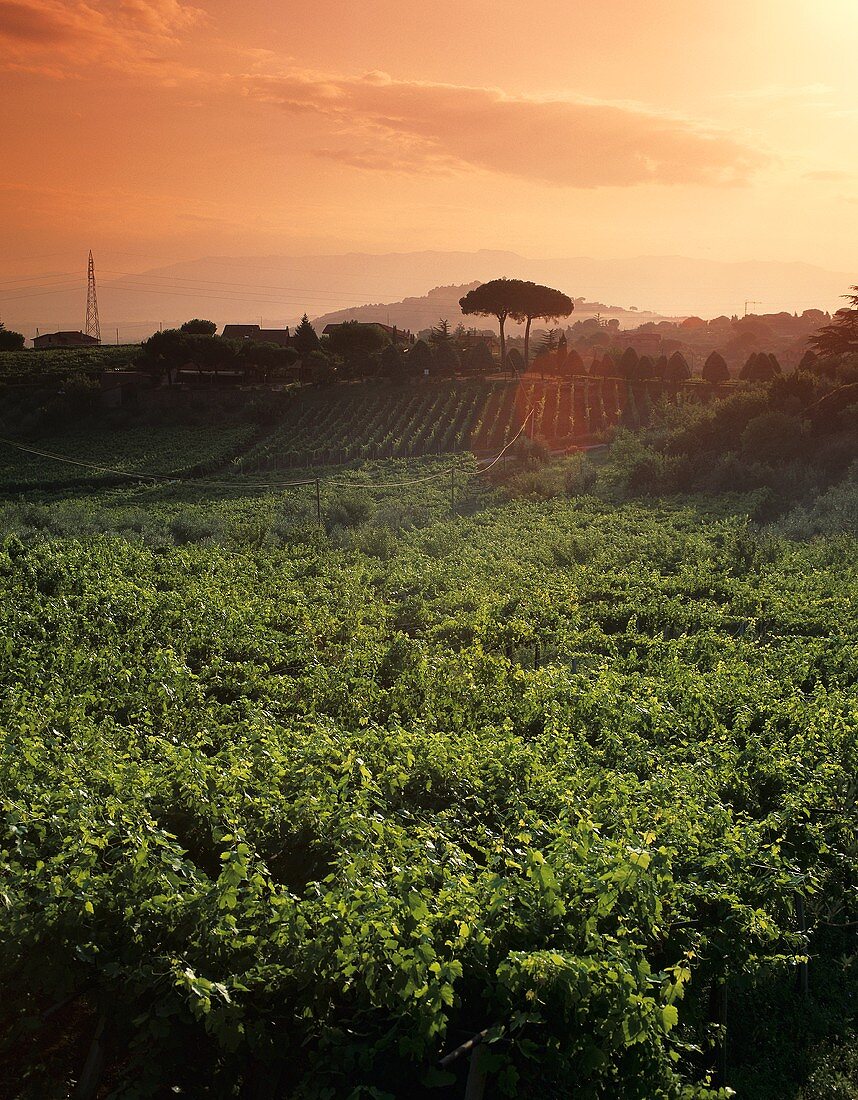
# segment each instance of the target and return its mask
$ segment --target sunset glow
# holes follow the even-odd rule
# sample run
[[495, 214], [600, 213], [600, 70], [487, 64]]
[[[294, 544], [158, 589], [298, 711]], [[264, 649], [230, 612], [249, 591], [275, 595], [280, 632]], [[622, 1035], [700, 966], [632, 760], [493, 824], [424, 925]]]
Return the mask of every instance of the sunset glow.
[[0, 247], [4, 285], [17, 286], [24, 276], [77, 269], [91, 246], [105, 269], [131, 272], [206, 255], [257, 255], [505, 248], [533, 257], [675, 255], [722, 260], [803, 261], [848, 272], [858, 246], [858, 78], [854, 64], [858, 25], [853, 0], [729, 0], [710, 6], [681, 0], [586, 0], [571, 7], [556, 0], [533, 0], [525, 12], [511, 0], [421, 4], [376, 0], [358, 5], [324, 0], [301, 8], [254, 0], [238, 5], [222, 0], [0, 0], [0, 93], [4, 107]]

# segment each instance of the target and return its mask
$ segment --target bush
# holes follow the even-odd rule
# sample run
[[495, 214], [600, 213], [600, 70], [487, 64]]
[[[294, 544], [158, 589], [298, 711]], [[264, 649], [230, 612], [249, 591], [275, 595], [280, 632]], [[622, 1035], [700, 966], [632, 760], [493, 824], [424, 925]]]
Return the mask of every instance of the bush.
[[482, 374], [490, 373], [497, 368], [489, 346], [485, 341], [477, 341], [468, 351], [465, 357], [465, 366], [469, 373]]
[[806, 1084], [798, 1093], [797, 1100], [858, 1100], [858, 1033], [852, 1031], [841, 1043], [828, 1042], [815, 1053], [815, 1066]]
[[6, 329], [2, 322], [0, 322], [0, 352], [17, 351], [24, 347], [25, 339], [24, 335], [18, 332]]
[[396, 535], [388, 526], [367, 525], [353, 532], [350, 539], [353, 548], [369, 556], [383, 560], [387, 560], [393, 556], [399, 545]]
[[706, 360], [702, 372], [702, 378], [706, 381], [712, 383], [717, 383], [729, 381], [730, 377], [729, 370], [725, 361], [718, 351], [712, 351]]
[[565, 461], [563, 471], [564, 488], [567, 496], [572, 497], [589, 493], [595, 485], [597, 478], [597, 470], [585, 454], [579, 453], [568, 457]]
[[532, 439], [526, 435], [522, 435], [509, 451], [520, 464], [528, 467], [543, 466], [551, 460], [551, 450], [546, 440], [541, 437], [536, 437]]
[[795, 539], [807, 539], [816, 536], [858, 532], [858, 461], [843, 480], [815, 498], [808, 504], [797, 506], [778, 522], [778, 530], [787, 537]]
[[677, 460], [660, 452], [646, 443], [637, 435], [621, 429], [611, 446], [609, 453], [610, 464], [607, 474], [609, 484], [624, 496], [655, 495], [674, 491]]
[[324, 513], [326, 527], [330, 531], [336, 528], [354, 528], [369, 521], [375, 510], [375, 502], [368, 494], [356, 488], [345, 488], [334, 492], [327, 500]]
[[390, 502], [379, 507], [372, 516], [372, 525], [377, 526], [383, 526], [397, 532], [425, 526], [432, 518], [430, 505], [423, 503], [410, 503]]
[[743, 459], [771, 464], [787, 461], [796, 457], [801, 451], [805, 442], [806, 429], [804, 423], [798, 416], [778, 411], [764, 413], [750, 420], [741, 435], [741, 451]]
[[183, 545], [205, 543], [212, 542], [220, 532], [222, 527], [218, 518], [199, 510], [194, 509], [178, 513], [171, 520], [169, 526], [170, 533], [176, 545]]
[[564, 495], [565, 487], [561, 471], [556, 467], [538, 467], [521, 470], [511, 476], [505, 483], [503, 487], [504, 495], [510, 499], [521, 498], [534, 500], [547, 499]]

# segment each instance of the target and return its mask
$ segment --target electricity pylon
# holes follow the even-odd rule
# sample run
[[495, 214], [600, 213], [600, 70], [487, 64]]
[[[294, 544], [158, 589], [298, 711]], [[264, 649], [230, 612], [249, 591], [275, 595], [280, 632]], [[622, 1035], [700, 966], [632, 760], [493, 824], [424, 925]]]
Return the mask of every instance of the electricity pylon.
[[99, 343], [101, 342], [95, 279], [93, 255], [90, 249], [88, 260], [88, 279], [86, 313], [85, 331], [86, 335], [94, 337]]

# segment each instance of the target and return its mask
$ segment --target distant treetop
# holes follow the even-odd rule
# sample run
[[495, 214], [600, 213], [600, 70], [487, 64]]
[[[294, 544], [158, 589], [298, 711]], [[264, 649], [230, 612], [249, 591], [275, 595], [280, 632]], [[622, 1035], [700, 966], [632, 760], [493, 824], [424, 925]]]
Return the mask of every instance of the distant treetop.
[[6, 329], [4, 323], [0, 321], [0, 351], [13, 351], [23, 348], [25, 341], [24, 335], [15, 331]]
[[217, 323], [206, 319], [194, 318], [183, 323], [180, 327], [180, 331], [187, 334], [202, 335], [212, 336], [217, 332]]
[[851, 307], [838, 310], [835, 314], [832, 323], [822, 328], [810, 338], [809, 343], [813, 351], [822, 357], [831, 357], [858, 352], [858, 286], [852, 286], [850, 294], [845, 295]]
[[500, 278], [482, 284], [469, 292], [460, 299], [460, 308], [465, 315], [493, 316], [498, 318], [502, 365], [506, 360], [506, 350], [505, 323], [508, 317], [525, 325], [525, 366], [529, 351], [529, 338], [531, 323], [535, 318], [554, 319], [569, 315], [574, 310], [574, 303], [569, 296], [560, 291], [524, 280]]

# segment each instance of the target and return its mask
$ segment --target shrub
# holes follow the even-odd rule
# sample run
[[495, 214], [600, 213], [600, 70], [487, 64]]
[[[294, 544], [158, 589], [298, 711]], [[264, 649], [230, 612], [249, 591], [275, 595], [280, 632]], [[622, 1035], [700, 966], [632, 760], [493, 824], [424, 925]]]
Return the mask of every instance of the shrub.
[[458, 353], [452, 342], [448, 340], [437, 343], [432, 352], [432, 365], [435, 372], [442, 376], [453, 376], [461, 369], [461, 365]]
[[620, 359], [618, 366], [619, 375], [628, 380], [635, 379], [638, 375], [639, 358], [637, 353], [633, 347], [629, 346], [623, 353]]
[[365, 523], [370, 519], [375, 510], [375, 502], [368, 494], [356, 488], [346, 488], [336, 491], [327, 499], [324, 513], [326, 526], [329, 531], [337, 527], [346, 528], [353, 528]]
[[569, 456], [564, 464], [563, 471], [564, 488], [566, 495], [572, 497], [586, 494], [592, 490], [597, 480], [597, 470], [583, 452]]
[[396, 551], [399, 544], [395, 533], [388, 527], [384, 526], [368, 525], [352, 532], [350, 538], [351, 545], [357, 550], [369, 556], [384, 560], [391, 558]]
[[573, 348], [568, 351], [561, 368], [561, 373], [566, 377], [578, 377], [582, 376], [587, 372], [583, 360], [577, 350]]
[[677, 460], [660, 452], [643, 441], [637, 434], [620, 429], [609, 450], [610, 464], [607, 473], [609, 483], [624, 496], [653, 495], [670, 492], [674, 490]]
[[0, 352], [15, 351], [22, 349], [24, 347], [25, 339], [24, 335], [15, 331], [6, 329], [2, 322], [0, 322]]
[[406, 368], [409, 373], [415, 376], [423, 376], [425, 371], [431, 371], [432, 365], [432, 351], [428, 344], [423, 340], [417, 340], [409, 352], [406, 359]]
[[372, 516], [372, 525], [377, 526], [384, 526], [395, 532], [408, 530], [424, 526], [432, 520], [431, 507], [425, 503], [411, 503], [391, 502], [379, 506]]
[[511, 449], [511, 454], [522, 464], [530, 467], [544, 465], [551, 460], [551, 452], [547, 441], [541, 437], [536, 437], [532, 439], [526, 435], [522, 435]]
[[770, 464], [787, 461], [797, 456], [803, 447], [806, 426], [798, 416], [779, 411], [773, 411], [764, 413], [750, 420], [741, 435], [741, 452], [744, 459]]
[[172, 517], [169, 526], [170, 535], [177, 546], [212, 542], [221, 530], [221, 524], [217, 518], [200, 510], [194, 509], [181, 512]]
[[505, 483], [503, 487], [504, 495], [511, 499], [519, 498], [536, 500], [557, 497], [564, 494], [564, 483], [561, 470], [557, 467], [543, 467], [539, 468], [527, 468], [512, 475]]

